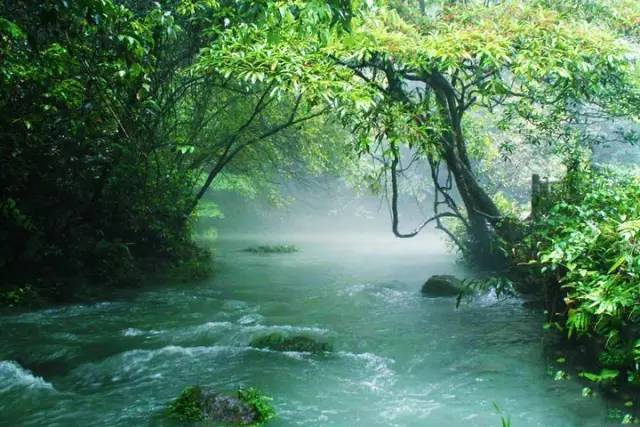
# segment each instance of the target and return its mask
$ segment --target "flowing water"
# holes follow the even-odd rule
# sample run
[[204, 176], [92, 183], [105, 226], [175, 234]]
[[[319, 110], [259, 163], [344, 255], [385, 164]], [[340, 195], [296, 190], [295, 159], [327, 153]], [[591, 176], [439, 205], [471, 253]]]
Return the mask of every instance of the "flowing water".
[[[523, 308], [520, 301], [497, 303], [488, 296], [456, 310], [454, 300], [421, 297], [419, 290], [422, 282], [432, 274], [465, 274], [436, 236], [426, 234], [417, 240], [396, 240], [386, 235], [309, 236], [277, 240], [298, 245], [300, 253], [259, 255], [239, 251], [246, 246], [269, 242], [268, 236], [227, 238], [216, 243], [216, 276], [202, 282], [156, 285], [121, 293], [111, 301], [24, 312], [6, 312], [0, 315], [0, 426], [173, 426], [163, 416], [163, 408], [189, 384], [202, 384], [228, 391], [252, 384], [273, 396], [278, 416], [271, 426], [500, 426], [494, 402], [511, 417], [513, 426], [607, 426], [607, 406], [599, 397], [583, 398], [577, 381], [554, 381], [542, 345], [542, 314]], [[299, 332], [332, 342], [336, 352], [323, 356], [252, 349], [247, 345], [253, 336], [273, 331]]]

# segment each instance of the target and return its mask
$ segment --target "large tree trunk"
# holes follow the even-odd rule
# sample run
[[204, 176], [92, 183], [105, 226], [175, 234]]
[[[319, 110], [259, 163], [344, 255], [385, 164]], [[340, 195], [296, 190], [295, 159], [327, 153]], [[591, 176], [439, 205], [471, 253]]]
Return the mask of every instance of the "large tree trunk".
[[456, 151], [446, 147], [443, 157], [454, 178], [458, 190], [466, 210], [469, 226], [469, 252], [482, 263], [488, 263], [492, 264], [500, 260], [500, 255], [497, 250], [496, 241], [497, 223], [500, 219], [500, 212], [491, 199], [478, 183], [472, 171], [462, 160]]
[[435, 74], [430, 78], [430, 83], [434, 90], [440, 115], [444, 118], [447, 125], [441, 136], [441, 154], [455, 180], [456, 186], [464, 204], [468, 218], [470, 245], [469, 252], [481, 262], [487, 264], [493, 264], [502, 260], [496, 244], [499, 223], [502, 218], [499, 210], [493, 201], [478, 182], [473, 172], [467, 152], [461, 121], [464, 110], [460, 105], [451, 86], [440, 74]]

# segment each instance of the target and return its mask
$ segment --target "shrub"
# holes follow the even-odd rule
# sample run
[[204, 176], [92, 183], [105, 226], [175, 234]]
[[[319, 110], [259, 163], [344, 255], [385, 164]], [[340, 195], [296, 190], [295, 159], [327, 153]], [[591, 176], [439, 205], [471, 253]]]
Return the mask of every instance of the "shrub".
[[631, 375], [640, 361], [640, 353], [632, 351], [639, 320], [636, 302], [640, 300], [640, 202], [640, 181], [637, 176], [605, 170], [600, 172], [581, 171], [578, 183], [575, 175], [570, 178], [572, 193], [554, 206], [549, 213], [535, 223], [531, 233], [520, 248], [520, 262], [527, 256], [533, 257], [527, 264], [540, 267], [532, 273], [546, 277], [549, 316], [562, 327], [570, 337], [585, 338], [600, 342], [603, 351], [597, 358], [603, 367], [627, 369]]

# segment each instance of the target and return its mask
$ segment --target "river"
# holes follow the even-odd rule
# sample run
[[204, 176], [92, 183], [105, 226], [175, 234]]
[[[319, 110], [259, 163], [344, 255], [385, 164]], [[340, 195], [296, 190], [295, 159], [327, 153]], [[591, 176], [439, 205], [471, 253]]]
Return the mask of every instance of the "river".
[[[466, 275], [437, 235], [427, 234], [412, 240], [398, 240], [385, 233], [292, 236], [227, 236], [216, 242], [215, 275], [206, 280], [190, 283], [149, 284], [141, 289], [120, 291], [110, 301], [26, 311], [0, 312], [0, 426], [174, 426], [163, 417], [163, 408], [189, 384], [206, 384], [221, 390], [234, 390], [241, 386], [256, 386], [272, 396], [278, 416], [270, 426], [393, 426], [500, 426], [494, 403], [512, 418], [512, 426], [607, 426], [607, 404], [603, 399], [581, 397], [582, 384], [574, 380], [554, 381], [551, 362], [543, 350], [542, 314], [523, 307], [518, 299], [499, 303], [487, 296], [456, 309], [454, 300], [421, 297], [420, 286], [429, 275], [448, 273]], [[332, 342], [336, 352], [324, 356], [256, 350], [247, 346], [252, 337], [269, 331], [300, 332]], [[294, 243], [301, 249], [299, 253], [263, 255], [240, 252], [245, 247], [265, 242]]]

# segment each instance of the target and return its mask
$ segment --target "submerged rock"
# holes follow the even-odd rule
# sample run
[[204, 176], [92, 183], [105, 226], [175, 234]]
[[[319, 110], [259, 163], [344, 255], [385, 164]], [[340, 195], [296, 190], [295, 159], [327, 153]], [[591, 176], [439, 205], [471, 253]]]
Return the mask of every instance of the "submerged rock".
[[281, 333], [273, 333], [271, 334], [256, 337], [251, 340], [250, 345], [252, 347], [265, 349], [269, 349], [277, 351], [291, 351], [300, 352], [319, 353], [332, 351], [332, 347], [329, 343], [317, 341], [313, 338], [303, 335], [288, 336]]
[[275, 412], [268, 402], [270, 399], [258, 391], [252, 388], [238, 391], [236, 396], [226, 395], [201, 386], [192, 386], [185, 389], [182, 393], [169, 407], [169, 416], [182, 421], [211, 421], [233, 425], [261, 425], [275, 416]]
[[464, 290], [463, 282], [455, 277], [450, 275], [434, 275], [425, 282], [421, 290], [422, 294], [426, 296], [436, 297], [457, 296]]

